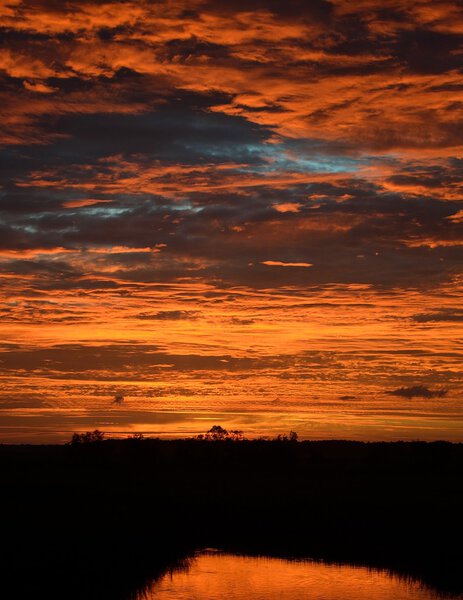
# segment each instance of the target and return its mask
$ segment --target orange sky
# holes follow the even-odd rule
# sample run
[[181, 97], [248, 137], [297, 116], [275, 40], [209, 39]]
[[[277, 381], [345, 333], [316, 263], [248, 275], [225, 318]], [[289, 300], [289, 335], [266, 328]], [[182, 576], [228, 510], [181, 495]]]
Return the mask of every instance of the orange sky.
[[[461, 309], [463, 130], [463, 9], [455, 2], [423, 0], [232, 1], [225, 6], [205, 0], [109, 3], [6, 0], [0, 4], [0, 100], [2, 108], [0, 179], [0, 377], [0, 441], [64, 441], [74, 432], [97, 427], [115, 435], [136, 431], [175, 437], [199, 432], [216, 423], [241, 428], [249, 435], [270, 435], [294, 429], [307, 438], [462, 440]], [[125, 397], [121, 405], [111, 404], [117, 392]]]

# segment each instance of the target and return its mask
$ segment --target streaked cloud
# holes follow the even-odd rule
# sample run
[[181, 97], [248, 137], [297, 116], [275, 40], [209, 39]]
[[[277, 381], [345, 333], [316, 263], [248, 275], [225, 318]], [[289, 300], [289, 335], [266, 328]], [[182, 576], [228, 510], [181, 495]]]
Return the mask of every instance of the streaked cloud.
[[287, 262], [268, 260], [266, 261], [262, 261], [262, 264], [268, 266], [292, 267], [311, 267], [314, 265], [310, 263], [298, 262]]

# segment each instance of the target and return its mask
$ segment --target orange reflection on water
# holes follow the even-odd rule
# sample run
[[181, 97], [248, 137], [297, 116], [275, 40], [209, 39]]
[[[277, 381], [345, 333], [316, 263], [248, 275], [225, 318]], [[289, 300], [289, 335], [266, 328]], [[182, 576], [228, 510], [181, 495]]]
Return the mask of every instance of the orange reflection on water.
[[440, 597], [419, 583], [392, 576], [384, 572], [361, 567], [327, 564], [311, 561], [293, 561], [263, 557], [250, 557], [216, 553], [201, 553], [193, 561], [190, 569], [165, 575], [152, 587], [148, 598], [163, 600], [173, 599], [178, 600], [297, 600], [305, 599], [318, 600], [432, 600]]

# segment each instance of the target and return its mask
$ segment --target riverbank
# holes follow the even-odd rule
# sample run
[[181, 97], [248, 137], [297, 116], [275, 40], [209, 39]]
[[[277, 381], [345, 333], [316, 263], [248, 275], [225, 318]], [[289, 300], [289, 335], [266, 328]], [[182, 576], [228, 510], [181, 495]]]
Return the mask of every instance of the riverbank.
[[1, 505], [4, 522], [1, 558], [4, 594], [20, 599], [39, 593], [49, 598], [127, 600], [165, 569], [178, 564], [197, 548], [216, 547], [235, 552], [282, 556], [308, 556], [332, 561], [375, 566], [416, 577], [444, 592], [463, 593], [460, 541], [463, 530], [461, 512], [463, 501], [463, 445], [446, 443], [395, 443], [256, 441], [139, 440], [131, 439], [58, 446], [0, 446], [2, 485]]

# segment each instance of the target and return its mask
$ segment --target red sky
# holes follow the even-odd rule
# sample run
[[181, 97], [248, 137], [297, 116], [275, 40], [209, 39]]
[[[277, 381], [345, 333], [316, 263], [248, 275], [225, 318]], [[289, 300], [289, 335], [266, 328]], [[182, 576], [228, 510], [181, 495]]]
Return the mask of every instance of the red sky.
[[[139, 430], [158, 435], [190, 435], [217, 423], [244, 429], [248, 435], [270, 435], [293, 429], [308, 438], [463, 440], [461, 364], [462, 319], [461, 284], [463, 201], [463, 8], [456, 2], [421, 0], [265, 0], [134, 2], [4, 1], [0, 3], [0, 104], [2, 108], [0, 182], [0, 441], [61, 441], [73, 433], [97, 427], [115, 435]], [[122, 404], [111, 404], [116, 393], [124, 396]]]

